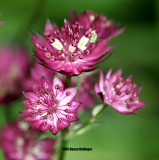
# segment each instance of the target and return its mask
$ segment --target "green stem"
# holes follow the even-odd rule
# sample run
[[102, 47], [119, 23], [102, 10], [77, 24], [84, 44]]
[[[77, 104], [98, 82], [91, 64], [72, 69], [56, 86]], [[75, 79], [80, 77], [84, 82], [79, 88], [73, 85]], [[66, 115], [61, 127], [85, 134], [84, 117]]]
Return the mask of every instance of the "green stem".
[[105, 110], [108, 106], [109, 105], [104, 105], [104, 106], [97, 115], [96, 113], [96, 116], [93, 116], [86, 122], [80, 127], [73, 132], [78, 132], [84, 128], [88, 126], [97, 120], [99, 117]]
[[71, 83], [71, 76], [66, 76], [66, 87], [70, 87]]
[[[61, 131], [61, 142], [59, 150], [59, 156], [58, 160], [64, 160], [66, 153], [66, 151], [64, 151], [61, 149], [67, 147], [68, 141], [68, 139], [66, 137], [68, 132], [68, 128], [67, 128]], [[67, 76], [66, 79], [66, 86], [69, 87], [70, 87], [71, 83], [71, 76]]]
[[11, 122], [12, 122], [12, 118], [10, 110], [10, 104], [4, 106], [5, 113], [6, 121]]
[[59, 152], [59, 156], [58, 160], [64, 160], [66, 152], [67, 151], [64, 151], [61, 149], [67, 147], [68, 142], [66, 138], [66, 133], [67, 135], [68, 128], [67, 128], [61, 131], [61, 142]]

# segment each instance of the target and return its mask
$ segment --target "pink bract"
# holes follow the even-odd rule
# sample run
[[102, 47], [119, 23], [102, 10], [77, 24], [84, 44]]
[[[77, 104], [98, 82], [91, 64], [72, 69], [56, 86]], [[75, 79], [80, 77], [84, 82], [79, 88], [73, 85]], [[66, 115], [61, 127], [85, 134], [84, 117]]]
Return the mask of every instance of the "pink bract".
[[20, 96], [22, 92], [23, 86], [24, 88], [23, 84], [25, 79], [28, 75], [29, 67], [29, 58], [26, 49], [22, 48], [14, 48], [8, 47], [4, 47], [0, 49], [0, 103], [5, 104], [6, 104], [10, 102]]
[[65, 19], [64, 24], [65, 25], [61, 28], [61, 32], [55, 24], [50, 24], [52, 23], [48, 20], [45, 27], [45, 37], [44, 37], [39, 34], [38, 33], [35, 37], [32, 33], [32, 40], [35, 46], [36, 50], [35, 52], [36, 56], [41, 64], [55, 71], [68, 75], [77, 75], [82, 73], [83, 72], [87, 72], [95, 69], [96, 67], [95, 65], [100, 63], [105, 60], [99, 60], [103, 57], [110, 51], [112, 50], [114, 46], [107, 46], [109, 41], [108, 39], [105, 39], [99, 42], [95, 41], [97, 40], [97, 36], [96, 32], [97, 31], [90, 27], [86, 31], [85, 27], [78, 22], [72, 23], [74, 24], [69, 24]]
[[32, 128], [35, 129], [40, 129], [43, 131], [50, 129], [51, 133], [55, 135], [60, 131], [58, 130], [62, 130], [70, 126], [70, 123], [74, 122], [78, 119], [77, 118], [76, 112], [80, 104], [81, 103], [77, 101], [73, 101], [77, 93], [77, 89], [72, 87], [64, 89], [64, 85], [62, 81], [58, 78], [55, 76], [53, 80], [53, 83], [51, 83], [45, 79], [42, 80], [34, 86], [34, 91], [32, 92], [28, 92], [24, 93], [25, 96], [28, 100], [22, 102], [25, 107], [28, 107], [20, 113], [27, 116], [24, 120], [33, 122], [32, 124]]
[[78, 16], [75, 10], [73, 10], [71, 14], [71, 22], [73, 23], [77, 21], [83, 26], [85, 30], [88, 30], [90, 28], [95, 29], [98, 36], [98, 39], [102, 39], [115, 37], [123, 32], [124, 28], [119, 28], [117, 23], [116, 25], [113, 21], [106, 19], [108, 18], [103, 15], [99, 15], [91, 11], [85, 11], [83, 12]]
[[2, 131], [1, 140], [1, 146], [4, 152], [7, 159], [12, 160], [51, 160], [51, 158], [54, 154], [55, 152], [54, 148], [55, 142], [55, 140], [50, 139], [38, 140], [38, 138], [41, 134], [41, 132], [36, 130], [37, 131], [29, 129], [29, 123], [21, 120], [19, 122], [19, 120], [13, 124], [7, 124], [3, 127]]
[[102, 98], [102, 99], [106, 105], [107, 104], [111, 106], [118, 112], [124, 114], [131, 114], [135, 111], [145, 106], [145, 104], [139, 100], [139, 96], [138, 95], [141, 89], [142, 88], [138, 88], [135, 83], [133, 83], [130, 77], [123, 78], [122, 75], [122, 71], [120, 70], [111, 75], [112, 70], [110, 69], [104, 78], [102, 71], [101, 73], [100, 71], [99, 83], [96, 83], [95, 86], [95, 92], [98, 97]]

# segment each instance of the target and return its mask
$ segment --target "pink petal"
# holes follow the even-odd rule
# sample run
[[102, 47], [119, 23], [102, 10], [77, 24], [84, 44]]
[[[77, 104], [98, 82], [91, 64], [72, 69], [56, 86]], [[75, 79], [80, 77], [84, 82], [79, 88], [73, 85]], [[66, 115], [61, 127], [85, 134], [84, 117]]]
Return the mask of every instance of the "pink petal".
[[32, 129], [39, 129], [42, 122], [43, 121], [38, 121], [40, 120], [33, 122], [31, 126]]
[[42, 131], [46, 131], [50, 128], [50, 124], [48, 123], [46, 122], [48, 121], [43, 121], [40, 126], [40, 128]]
[[51, 129], [50, 127], [50, 132], [54, 135], [58, 134], [59, 130], [59, 129], [53, 126], [52, 127]]
[[65, 89], [62, 95], [61, 96], [60, 98], [58, 94], [57, 96], [57, 99], [60, 101], [59, 106], [65, 105], [72, 101], [75, 97], [77, 94], [77, 88], [73, 88], [73, 87]]
[[63, 82], [56, 76], [55, 76], [53, 80], [53, 86], [52, 90], [53, 88], [53, 92], [55, 96], [59, 94], [59, 92], [62, 92], [64, 88]]
[[62, 130], [68, 127], [69, 125], [70, 127], [70, 123], [67, 121], [63, 119], [60, 119], [62, 120], [58, 122], [58, 127], [61, 131]]
[[112, 106], [116, 111], [122, 114], [132, 114], [132, 111], [131, 113], [129, 109], [128, 109], [126, 104], [113, 103]]
[[38, 115], [34, 117], [26, 117], [25, 119], [26, 121], [30, 121], [34, 122], [35, 121], [39, 121], [40, 120], [40, 116]]
[[75, 9], [73, 9], [70, 16], [71, 22], [74, 23], [77, 21], [77, 13]]
[[104, 92], [104, 76], [102, 72], [100, 70], [99, 83], [99, 88], [101, 92]]
[[31, 109], [25, 109], [19, 113], [22, 114], [26, 116], [30, 116], [30, 111], [29, 110]]
[[105, 80], [110, 78], [112, 72], [112, 68], [110, 69], [109, 70], [106, 75], [105, 78]]
[[75, 113], [79, 107], [81, 103], [78, 101], [72, 101], [69, 105], [65, 106], [59, 106], [58, 109], [61, 113], [61, 110], [65, 111], [66, 113], [64, 114], [69, 113]]
[[53, 34], [53, 31], [56, 26], [56, 25], [51, 23], [49, 19], [48, 18], [45, 26], [44, 36], [45, 34], [46, 36], [49, 35]]
[[24, 92], [24, 96], [31, 101], [35, 101], [39, 99], [37, 95], [35, 93], [31, 92]]
[[26, 101], [22, 101], [22, 104], [29, 109], [33, 109], [33, 106], [29, 104], [29, 101], [27, 99]]
[[95, 92], [97, 95], [100, 91], [101, 92], [99, 88], [99, 87], [98, 83], [95, 83]]

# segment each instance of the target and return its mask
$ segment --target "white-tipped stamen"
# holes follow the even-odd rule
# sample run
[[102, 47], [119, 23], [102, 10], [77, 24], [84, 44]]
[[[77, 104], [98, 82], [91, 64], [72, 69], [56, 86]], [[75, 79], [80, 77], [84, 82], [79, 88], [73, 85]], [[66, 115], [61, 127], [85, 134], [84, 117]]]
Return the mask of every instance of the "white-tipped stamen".
[[89, 42], [92, 43], [96, 42], [97, 38], [97, 34], [95, 30], [91, 32], [92, 34]]
[[89, 17], [92, 22], [95, 20], [95, 16], [94, 15], [90, 15], [90, 17]]
[[86, 46], [89, 41], [89, 40], [90, 39], [85, 36], [83, 36], [80, 40], [77, 46], [79, 49], [83, 51], [84, 50], [87, 48]]
[[62, 50], [63, 48], [63, 46], [59, 40], [55, 38], [55, 40], [52, 44], [51, 42], [51, 45], [58, 50]]
[[71, 45], [69, 46], [69, 50], [72, 54], [76, 49], [77, 48]]

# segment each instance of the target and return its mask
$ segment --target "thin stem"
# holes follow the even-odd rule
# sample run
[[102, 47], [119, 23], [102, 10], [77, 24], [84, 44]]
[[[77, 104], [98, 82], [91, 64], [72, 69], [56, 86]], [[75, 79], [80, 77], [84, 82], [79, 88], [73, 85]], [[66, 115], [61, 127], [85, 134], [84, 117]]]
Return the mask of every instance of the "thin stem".
[[105, 110], [108, 106], [109, 105], [104, 105], [104, 106], [100, 111], [97, 115], [96, 113], [96, 116], [92, 116], [91, 118], [80, 127], [73, 132], [77, 132], [88, 126], [97, 120], [99, 117], [103, 112], [104, 110], [105, 112]]
[[82, 80], [83, 80], [83, 75], [81, 73], [79, 76], [78, 74], [77, 81], [77, 87], [80, 88]]
[[12, 118], [10, 110], [10, 104], [4, 106], [5, 113], [6, 121], [11, 122], [12, 122]]
[[66, 152], [67, 151], [63, 151], [62, 148], [67, 147], [68, 142], [66, 138], [66, 133], [67, 135], [68, 128], [67, 128], [61, 131], [61, 142], [59, 152], [59, 156], [58, 160], [64, 160]]
[[71, 76], [66, 76], [66, 87], [70, 87], [71, 83]]
[[[61, 131], [61, 142], [59, 150], [59, 156], [58, 160], [64, 160], [66, 153], [66, 151], [64, 151], [61, 149], [67, 147], [68, 141], [68, 139], [66, 137], [68, 132], [68, 128], [67, 128]], [[71, 83], [71, 76], [67, 76], [66, 79], [66, 86], [69, 87], [70, 87]]]

